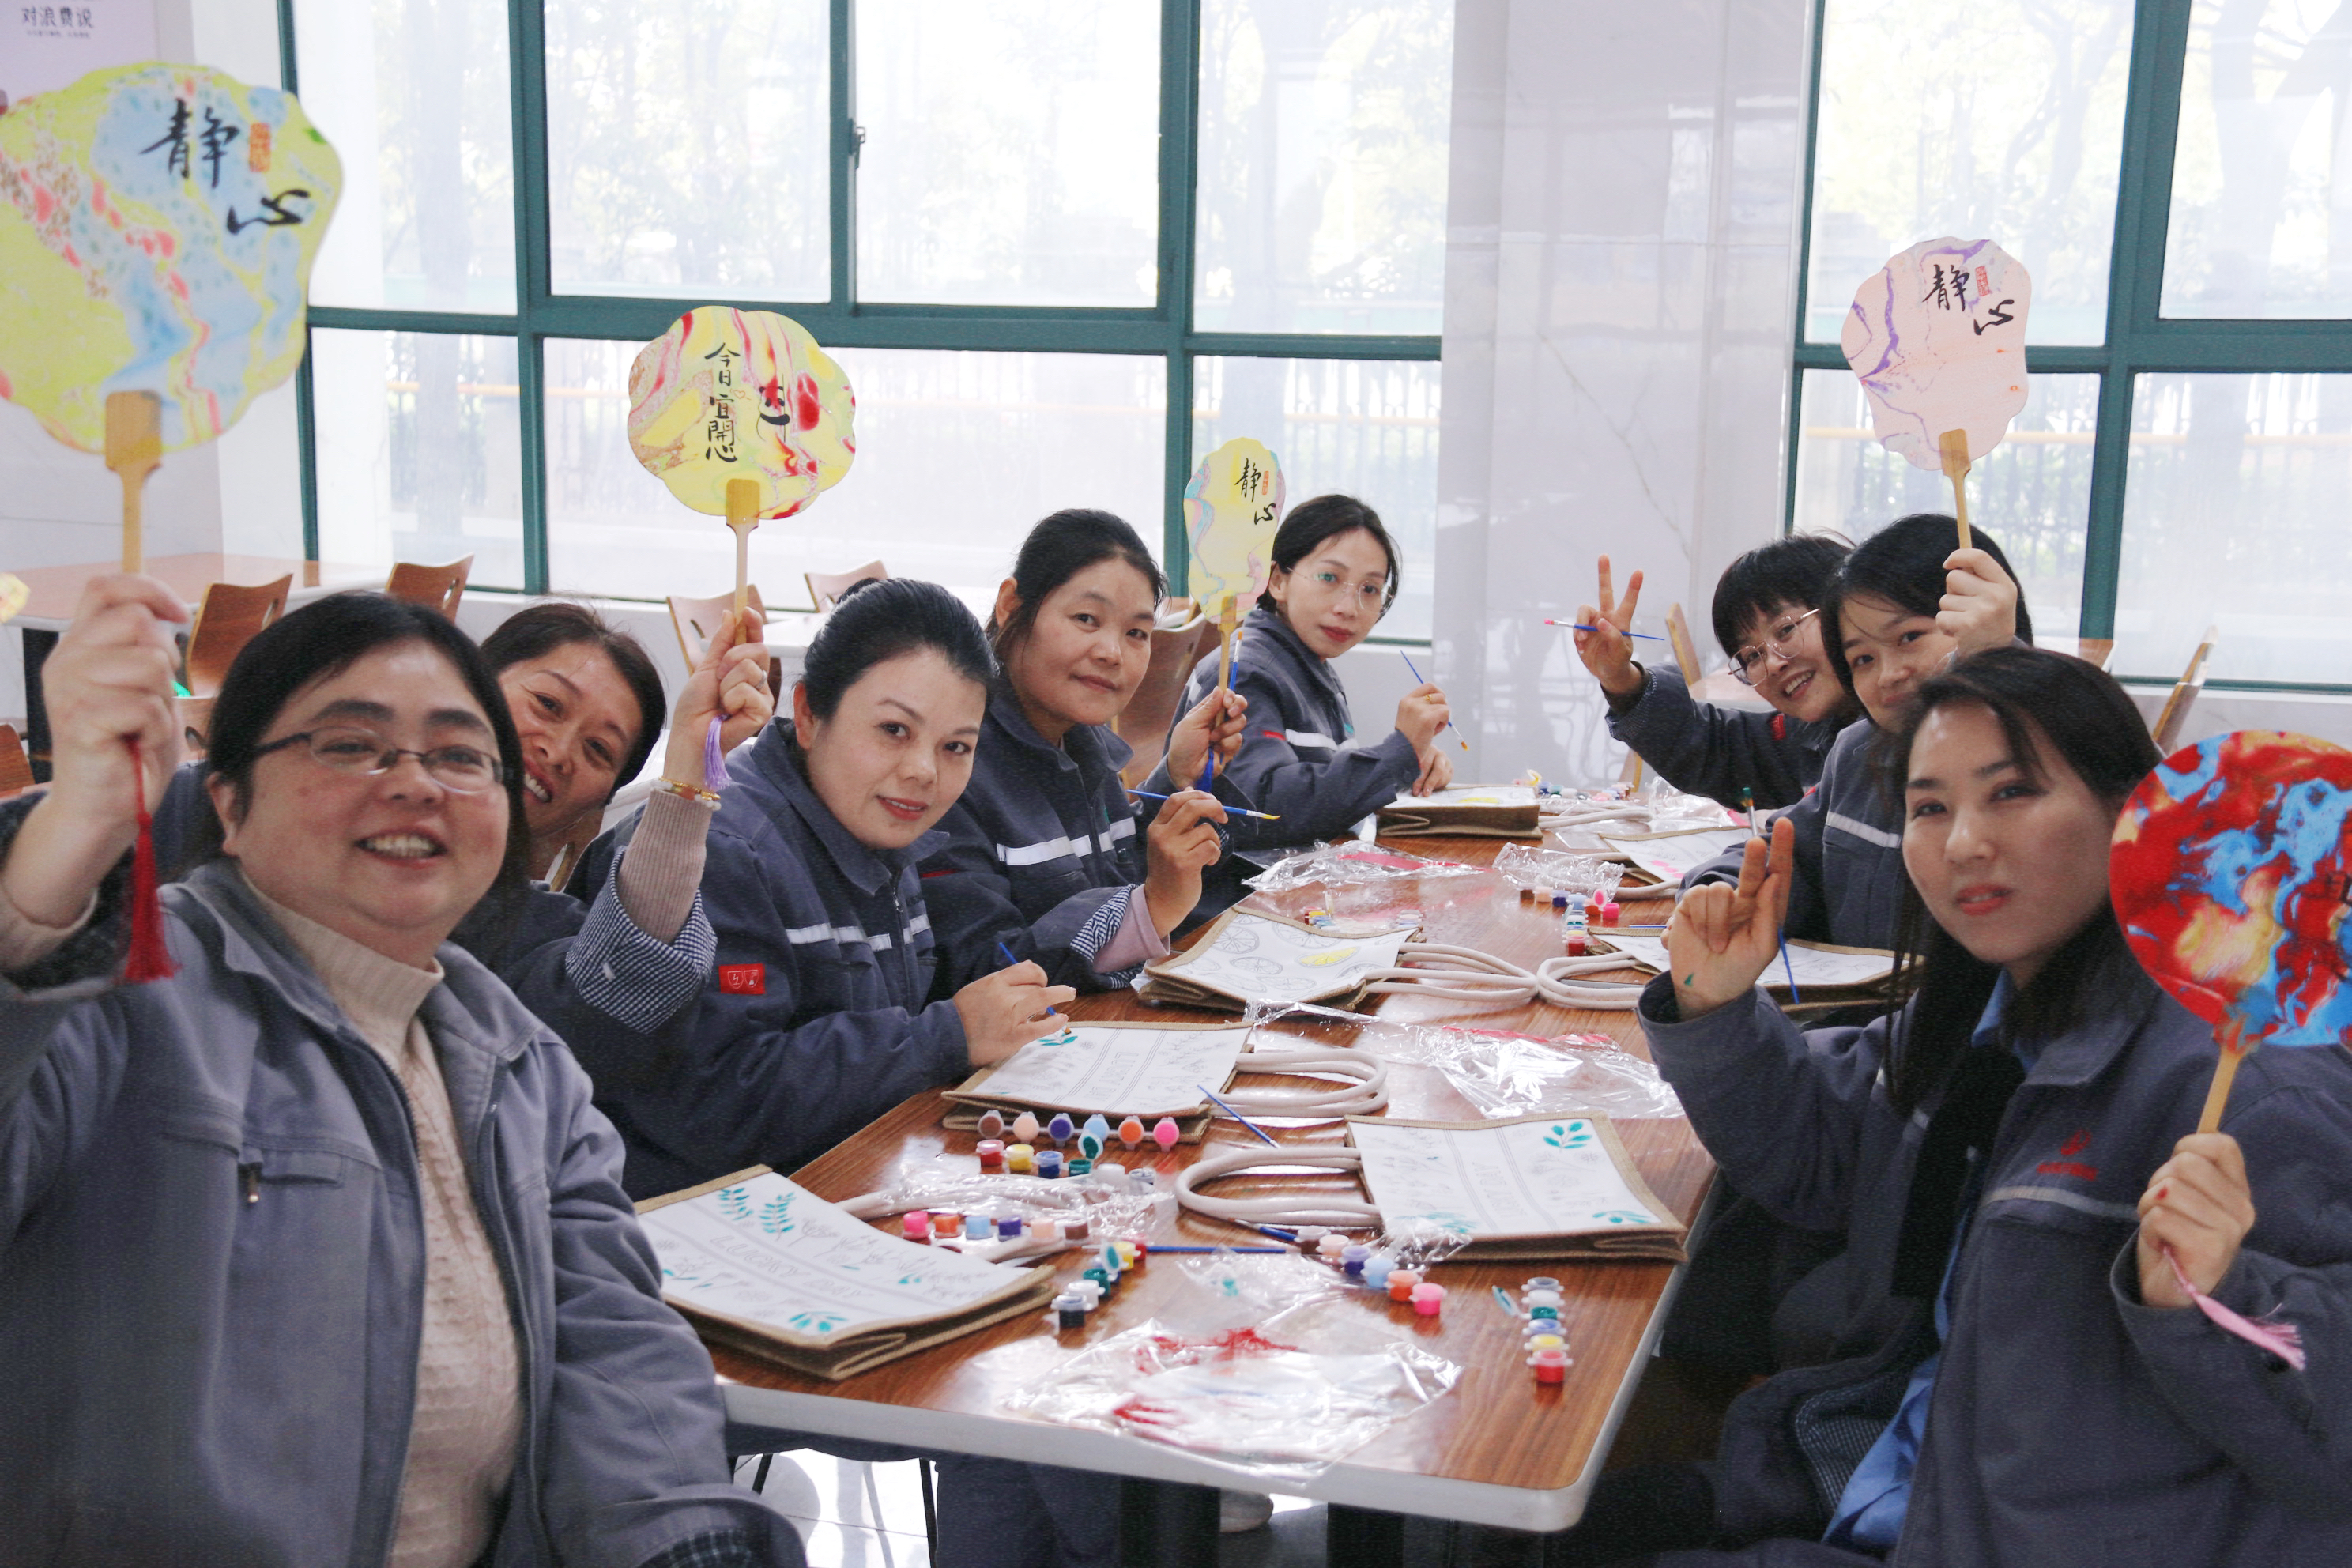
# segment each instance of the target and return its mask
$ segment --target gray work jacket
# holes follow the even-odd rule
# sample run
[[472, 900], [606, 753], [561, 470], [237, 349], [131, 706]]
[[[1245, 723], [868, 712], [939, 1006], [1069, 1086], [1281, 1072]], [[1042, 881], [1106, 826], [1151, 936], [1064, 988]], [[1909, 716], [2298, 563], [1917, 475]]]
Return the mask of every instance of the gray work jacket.
[[[2263, 1049], [2244, 1064], [2221, 1127], [2243, 1147], [2257, 1220], [2213, 1297], [2249, 1318], [2274, 1312], [2298, 1330], [2310, 1363], [2301, 1373], [2189, 1309], [2154, 1310], [2138, 1299], [2136, 1206], [2152, 1173], [2196, 1125], [2217, 1055], [2212, 1032], [2119, 956], [2089, 983], [2094, 1016], [2026, 1051], [2033, 1062], [2001, 1117], [1951, 1278], [1949, 1321], [1903, 1531], [1890, 1561], [1903, 1568], [2057, 1568], [2174, 1563], [2211, 1568], [2352, 1563], [2352, 1056], [2340, 1047]], [[1933, 1105], [1906, 1117], [1887, 1098], [1887, 1024], [1800, 1031], [1760, 991], [1688, 1023], [1676, 1021], [1669, 979], [1645, 991], [1640, 1017], [1655, 1058], [1726, 1176], [1787, 1223], [1847, 1232], [1857, 1277], [1890, 1286], [1914, 1169]], [[1820, 1531], [1854, 1464], [1892, 1413], [1910, 1369], [1934, 1344], [1916, 1332], [1855, 1362], [1780, 1373], [1734, 1404], [1717, 1481], [1721, 1523]], [[1851, 1563], [1853, 1553], [1800, 1540], [1743, 1551], [1742, 1563]], [[1726, 1562], [1719, 1554], [1670, 1554], [1662, 1566]]]
[[[392, 1542], [414, 1406], [425, 1258], [417, 1158], [405, 1096], [391, 1067], [353, 1029], [230, 862], [216, 862], [162, 893], [175, 978], [132, 987], [111, 983], [121, 952], [119, 871], [86, 933], [0, 993], [0, 1563], [377, 1565]], [[521, 1357], [522, 1437], [489, 1564], [634, 1567], [704, 1531], [735, 1532], [778, 1564], [803, 1561], [792, 1530], [752, 1495], [730, 1485], [709, 1356], [658, 1294], [656, 1263], [619, 1184], [621, 1147], [568, 1051], [495, 977], [452, 943], [436, 954], [447, 975], [423, 1005], [466, 1151], [475, 1199], [506, 1282]]]

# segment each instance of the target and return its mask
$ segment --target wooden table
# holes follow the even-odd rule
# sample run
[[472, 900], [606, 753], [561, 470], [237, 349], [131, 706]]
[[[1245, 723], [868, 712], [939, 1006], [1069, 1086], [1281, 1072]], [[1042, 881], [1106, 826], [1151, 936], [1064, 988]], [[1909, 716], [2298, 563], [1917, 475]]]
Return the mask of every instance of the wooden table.
[[[382, 568], [215, 552], [148, 557], [144, 573], [163, 581], [194, 610], [208, 585], [219, 582], [256, 586], [291, 574], [295, 580], [288, 607], [323, 595], [352, 588], [381, 587], [387, 574]], [[24, 569], [14, 573], [30, 590], [26, 606], [11, 624], [22, 627], [26, 718], [26, 743], [40, 779], [47, 778], [48, 731], [40, 679], [42, 665], [76, 613], [84, 588], [91, 578], [119, 570], [119, 560]]]
[[[1442, 1263], [1433, 1276], [1450, 1293], [1436, 1321], [1368, 1296], [1364, 1304], [1465, 1370], [1451, 1393], [1298, 1489], [1333, 1504], [1334, 1563], [1396, 1554], [1403, 1513], [1548, 1531], [1576, 1521], [1654, 1342], [1680, 1268], [1662, 1263], [1502, 1264]], [[1213, 1486], [1233, 1479], [1167, 1446], [1001, 1415], [1000, 1395], [1076, 1350], [1153, 1317], [1178, 1283], [1173, 1258], [1130, 1275], [1080, 1334], [1057, 1336], [1034, 1319], [1002, 1323], [838, 1384], [808, 1377], [740, 1352], [713, 1346], [732, 1420], [743, 1426], [1001, 1456], [1162, 1481]], [[793, 1174], [818, 1195], [837, 1201], [886, 1187], [904, 1170], [971, 1159], [976, 1136], [943, 1129], [944, 1099], [936, 1092], [916, 1097]], [[1419, 903], [1428, 936], [1532, 963], [1558, 951], [1558, 925], [1496, 875], [1420, 879], [1404, 901]], [[1545, 1005], [1488, 1010], [1391, 994], [1378, 1010], [1382, 1020], [1445, 1021], [1548, 1037], [1567, 1031], [1607, 1034], [1637, 1054], [1647, 1050], [1631, 1013], [1574, 1012]], [[1685, 1120], [1622, 1120], [1617, 1129], [1656, 1196], [1686, 1223], [1696, 1218], [1714, 1170]], [[1539, 1389], [1521, 1360], [1519, 1327], [1492, 1300], [1491, 1285], [1514, 1289], [1535, 1272], [1561, 1277], [1568, 1300], [1562, 1314], [1573, 1362], [1563, 1387]], [[1390, 1114], [1475, 1121], [1479, 1116], [1433, 1068], [1391, 1064]], [[1250, 1138], [1221, 1118], [1204, 1144], [1111, 1152], [1124, 1163], [1158, 1165], [1165, 1187], [1183, 1165]], [[1069, 1010], [1077, 1019], [1180, 1021], [1208, 1016], [1146, 1006], [1127, 992], [1082, 998]], [[1486, 865], [1501, 840], [1420, 838], [1397, 846], [1425, 857]], [[1265, 1242], [1237, 1226], [1181, 1212], [1163, 1242]], [[1344, 1141], [1339, 1124], [1267, 1122], [1282, 1142], [1324, 1147]], [[1160, 1561], [1213, 1561], [1213, 1541], [1160, 1552]], [[1312, 889], [1277, 901], [1295, 910], [1318, 900]], [[1073, 1254], [1058, 1264], [1073, 1279], [1085, 1264]]]

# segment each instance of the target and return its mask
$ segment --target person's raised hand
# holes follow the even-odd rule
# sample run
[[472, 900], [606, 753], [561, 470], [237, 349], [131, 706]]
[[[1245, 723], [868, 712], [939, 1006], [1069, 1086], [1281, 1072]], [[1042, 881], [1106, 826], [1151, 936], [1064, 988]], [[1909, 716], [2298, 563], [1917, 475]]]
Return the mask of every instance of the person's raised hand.
[[1002, 1061], [1027, 1043], [1059, 1028], [1065, 1021], [1052, 1010], [1073, 1000], [1077, 993], [1070, 986], [1047, 984], [1045, 973], [1036, 963], [1024, 961], [971, 981], [957, 992], [951, 1001], [964, 1027], [968, 1058], [974, 1066], [988, 1066]]
[[1576, 619], [1594, 631], [1571, 631], [1579, 658], [1610, 696], [1629, 696], [1639, 688], [1643, 676], [1633, 661], [1633, 644], [1626, 633], [1630, 631], [1643, 583], [1643, 574], [1637, 569], [1629, 579], [1622, 600], [1613, 597], [1611, 561], [1605, 554], [1599, 559], [1598, 587], [1600, 604], [1580, 606]]
[[1793, 876], [1794, 826], [1784, 817], [1774, 822], [1769, 845], [1759, 837], [1748, 840], [1737, 888], [1707, 883], [1685, 893], [1664, 935], [1681, 1016], [1687, 1021], [1747, 994], [1778, 954]]
[[1937, 617], [1938, 627], [1956, 639], [1955, 659], [2011, 643], [2016, 634], [2019, 591], [2016, 584], [1988, 552], [1974, 548], [1955, 551], [1946, 560], [1947, 584]]
[[773, 716], [774, 701], [768, 686], [768, 650], [756, 637], [761, 626], [748, 611], [740, 616], [732, 609], [725, 612], [702, 657], [681, 689], [672, 709], [662, 775], [681, 784], [705, 785], [703, 757], [711, 718], [721, 718], [721, 752], [730, 751], [761, 729]]
[[1162, 937], [1171, 933], [1200, 900], [1202, 871], [1221, 858], [1223, 846], [1216, 826], [1227, 819], [1223, 802], [1200, 790], [1183, 790], [1166, 800], [1146, 831], [1147, 876], [1144, 889], [1148, 911]]
[[[5, 891], [22, 913], [43, 925], [67, 926], [80, 915], [98, 882], [135, 839], [139, 805], [154, 807], [182, 758], [181, 727], [173, 697], [178, 658], [173, 629], [188, 620], [187, 609], [167, 585], [152, 577], [117, 574], [93, 578], [85, 587], [74, 618], [42, 668], [42, 686], [51, 730], [51, 784], [21, 827], [5, 868]], [[131, 746], [135, 742], [140, 763], [135, 772]]]
[[1213, 749], [1221, 773], [1244, 743], [1247, 721], [1247, 700], [1235, 690], [1213, 689], [1184, 713], [1171, 731], [1167, 758], [1169, 775], [1179, 787], [1201, 776], [1208, 755]]
[[2228, 1133], [2191, 1133], [2176, 1143], [2173, 1156], [2153, 1173], [2138, 1205], [2140, 1226], [2136, 1247], [2142, 1301], [2153, 1307], [2178, 1308], [2191, 1305], [2162, 1254], [2168, 1247], [2185, 1277], [2200, 1291], [2210, 1294], [2228, 1273], [2256, 1218], [2241, 1146]]

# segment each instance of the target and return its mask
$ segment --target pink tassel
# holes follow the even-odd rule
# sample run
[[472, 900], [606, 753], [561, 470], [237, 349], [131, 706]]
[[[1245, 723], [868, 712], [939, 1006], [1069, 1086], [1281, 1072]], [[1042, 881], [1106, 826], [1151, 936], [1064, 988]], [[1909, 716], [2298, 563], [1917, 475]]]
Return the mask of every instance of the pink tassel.
[[2162, 1252], [2180, 1289], [2188, 1295], [2201, 1312], [2224, 1331], [2242, 1339], [2275, 1355], [2297, 1372], [2305, 1371], [2307, 1359], [2301, 1346], [2299, 1331], [2294, 1324], [2271, 1319], [2260, 1321], [2251, 1321], [2200, 1291], [2187, 1279], [2171, 1249], [2167, 1246]]
[[730, 784], [728, 769], [721, 745], [722, 720], [714, 714], [707, 732], [704, 764], [706, 788], [715, 791], [723, 791]]

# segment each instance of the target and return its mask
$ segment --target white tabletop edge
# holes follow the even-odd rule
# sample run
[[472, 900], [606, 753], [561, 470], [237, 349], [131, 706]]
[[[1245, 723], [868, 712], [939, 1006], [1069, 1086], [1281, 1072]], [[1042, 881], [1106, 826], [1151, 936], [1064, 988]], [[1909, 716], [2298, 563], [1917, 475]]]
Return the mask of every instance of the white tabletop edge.
[[1348, 1507], [1549, 1533], [1567, 1529], [1579, 1520], [1660, 1336], [1687, 1266], [1675, 1267], [1652, 1313], [1583, 1473], [1567, 1489], [1530, 1489], [1338, 1462], [1309, 1482], [1286, 1479], [1255, 1481], [1235, 1468], [1148, 1440], [1010, 1416], [940, 1411], [730, 1383], [720, 1385], [730, 1420], [740, 1426], [971, 1453], [1168, 1482], [1273, 1490]]

